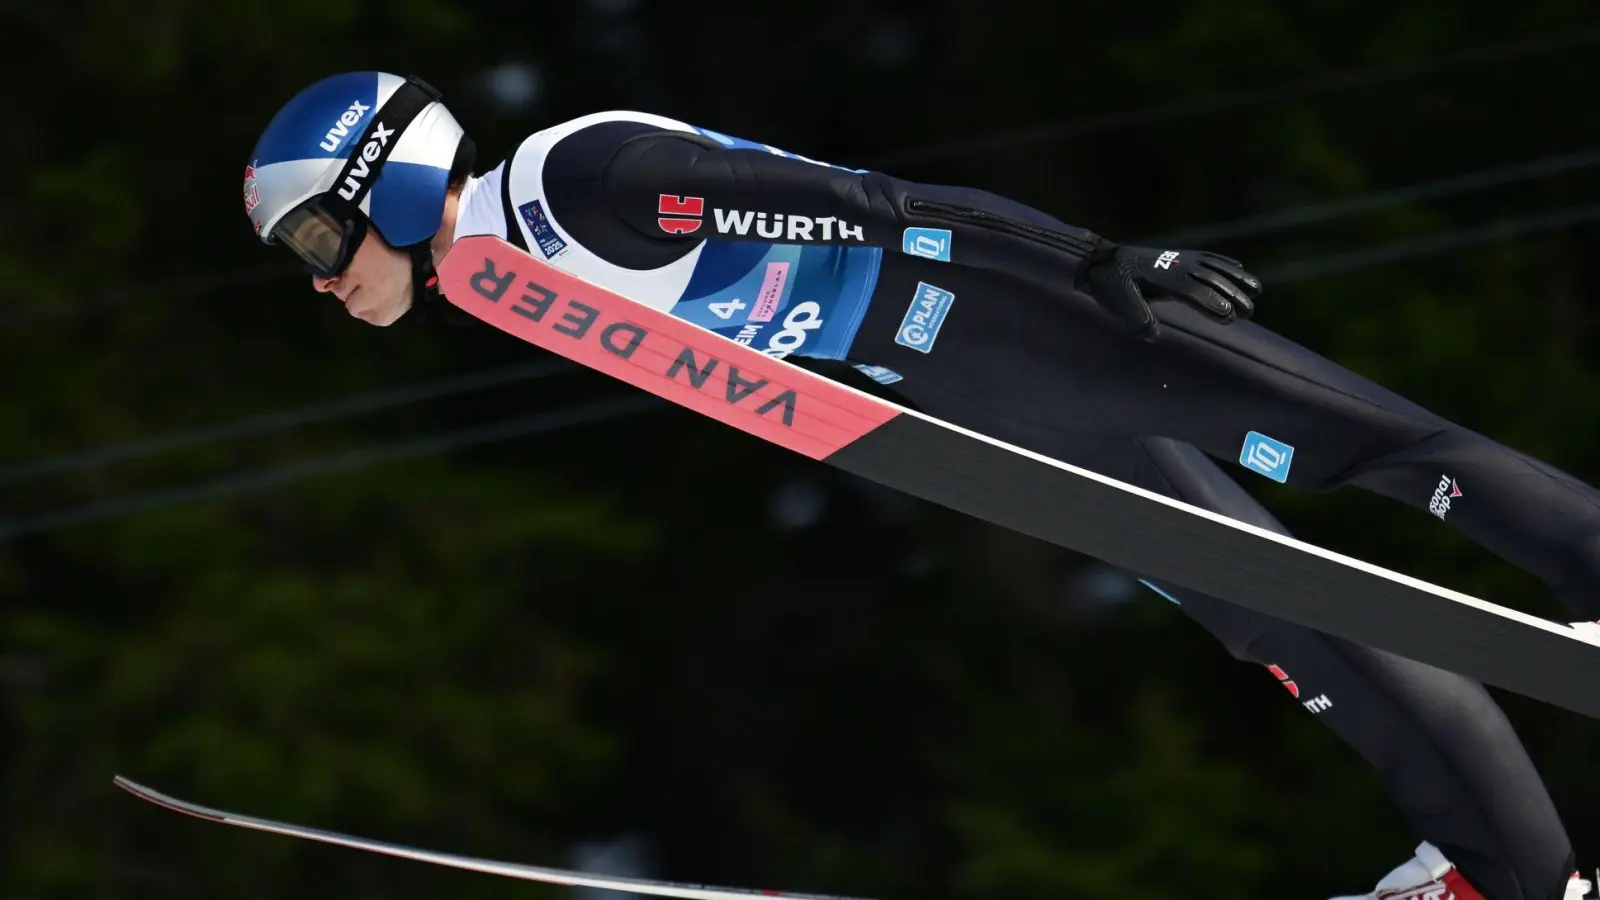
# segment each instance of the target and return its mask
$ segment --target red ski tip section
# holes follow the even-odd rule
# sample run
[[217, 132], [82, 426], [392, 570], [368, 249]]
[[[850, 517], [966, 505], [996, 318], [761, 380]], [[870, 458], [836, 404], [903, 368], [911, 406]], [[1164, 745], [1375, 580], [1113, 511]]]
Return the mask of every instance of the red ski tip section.
[[443, 293], [451, 303], [488, 324], [542, 348], [813, 459], [823, 459], [901, 413], [895, 407], [578, 278], [538, 260], [496, 236], [473, 236], [456, 241], [438, 268]]

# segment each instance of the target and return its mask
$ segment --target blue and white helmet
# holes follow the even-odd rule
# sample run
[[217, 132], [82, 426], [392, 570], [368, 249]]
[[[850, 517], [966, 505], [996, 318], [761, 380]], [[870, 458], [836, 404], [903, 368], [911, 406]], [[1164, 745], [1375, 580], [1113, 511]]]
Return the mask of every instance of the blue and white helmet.
[[424, 82], [382, 72], [368, 71], [332, 75], [305, 88], [278, 111], [256, 143], [245, 171], [243, 193], [245, 209], [263, 243], [286, 243], [327, 278], [341, 271], [370, 224], [390, 246], [404, 248], [428, 241], [440, 226], [449, 179], [471, 163], [472, 146], [463, 129], [440, 100], [439, 93]]

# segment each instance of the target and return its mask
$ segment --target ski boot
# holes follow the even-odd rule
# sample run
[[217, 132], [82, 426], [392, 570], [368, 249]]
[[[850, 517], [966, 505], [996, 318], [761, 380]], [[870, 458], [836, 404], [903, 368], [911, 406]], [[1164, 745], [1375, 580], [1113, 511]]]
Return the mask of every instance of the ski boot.
[[[1424, 842], [1418, 846], [1414, 857], [1397, 867], [1382, 879], [1370, 893], [1334, 897], [1329, 900], [1485, 900], [1482, 894], [1462, 877], [1452, 863], [1433, 845]], [[1569, 881], [1563, 900], [1584, 900], [1590, 896], [1591, 882], [1574, 873]]]

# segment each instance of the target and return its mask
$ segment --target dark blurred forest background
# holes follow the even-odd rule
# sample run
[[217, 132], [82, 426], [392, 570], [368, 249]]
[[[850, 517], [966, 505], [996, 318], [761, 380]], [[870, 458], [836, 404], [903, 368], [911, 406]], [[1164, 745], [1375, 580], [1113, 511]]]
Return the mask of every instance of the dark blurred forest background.
[[[0, 359], [0, 896], [7, 898], [559, 898], [571, 891], [430, 867], [201, 823], [148, 807], [112, 788], [114, 773], [227, 809], [476, 855], [645, 876], [912, 900], [944, 898], [1312, 898], [1364, 890], [1415, 847], [1366, 766], [1258, 666], [1240, 664], [1174, 608], [1091, 560], [880, 489], [648, 398], [483, 328], [367, 327], [312, 290], [286, 252], [258, 246], [239, 205], [240, 174], [256, 136], [278, 106], [315, 78], [371, 67], [430, 79], [478, 142], [482, 172], [531, 131], [602, 108], [645, 109], [841, 164], [1001, 192], [1117, 239], [1205, 247], [1243, 259], [1269, 282], [1257, 319], [1436, 410], [1588, 479], [1600, 482], [1595, 240], [1600, 239], [1600, 10], [1593, 1], [1128, 0], [1120, 4], [568, 2], [86, 0], [7, 5], [0, 15], [6, 127], [0, 130]], [[1489, 599], [1560, 619], [1544, 588], [1416, 511], [1352, 491], [1312, 497], [1240, 475], [1304, 539]], [[1546, 776], [1587, 868], [1600, 863], [1600, 723], [1498, 692]]]

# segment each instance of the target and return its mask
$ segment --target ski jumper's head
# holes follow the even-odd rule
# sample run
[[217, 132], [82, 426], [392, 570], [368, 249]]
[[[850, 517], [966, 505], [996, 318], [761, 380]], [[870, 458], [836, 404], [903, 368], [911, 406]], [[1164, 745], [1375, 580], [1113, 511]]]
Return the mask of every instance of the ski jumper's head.
[[300, 91], [277, 112], [257, 141], [244, 170], [243, 200], [254, 230], [264, 243], [286, 245], [309, 267], [316, 289], [337, 294], [354, 315], [385, 326], [428, 296], [437, 284], [429, 244], [441, 227], [447, 195], [460, 188], [474, 165], [475, 147], [434, 89], [419, 79], [366, 70], [329, 76]]

